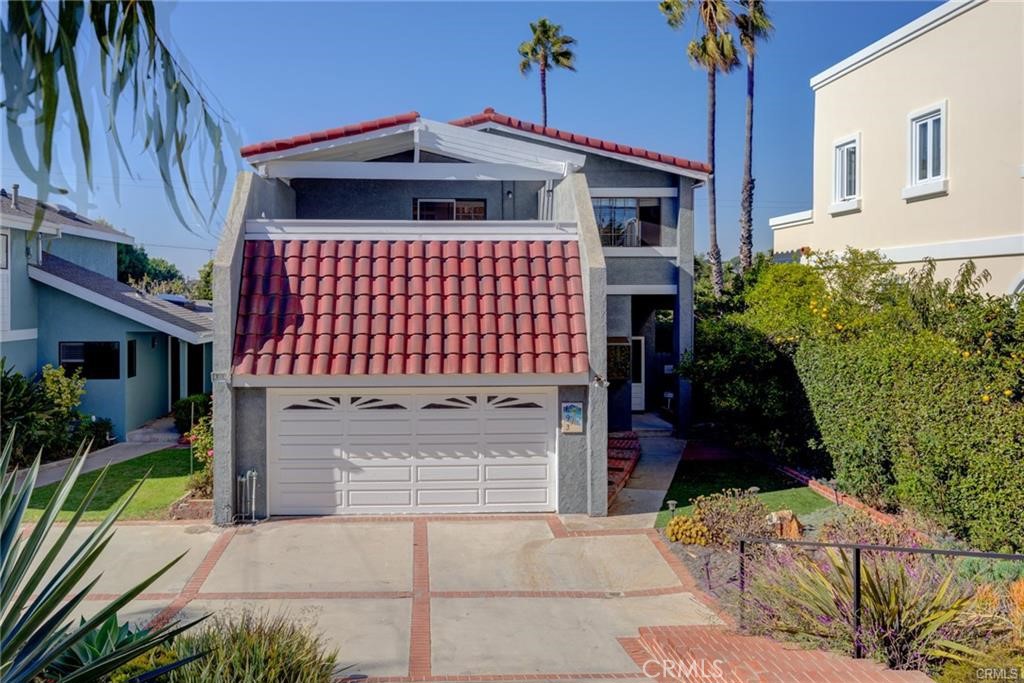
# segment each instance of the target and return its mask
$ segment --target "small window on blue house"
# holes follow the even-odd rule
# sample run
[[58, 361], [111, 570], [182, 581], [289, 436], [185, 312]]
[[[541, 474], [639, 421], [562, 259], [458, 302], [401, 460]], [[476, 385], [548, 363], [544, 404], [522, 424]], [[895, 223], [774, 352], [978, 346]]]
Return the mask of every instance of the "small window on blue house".
[[0, 234], [0, 270], [7, 270], [9, 267], [9, 237], [5, 234]]
[[127, 377], [131, 378], [136, 376], [137, 366], [137, 344], [136, 340], [129, 340], [127, 343]]
[[120, 375], [120, 342], [59, 342], [59, 363], [69, 374], [80, 369], [82, 377], [86, 379], [118, 379]]

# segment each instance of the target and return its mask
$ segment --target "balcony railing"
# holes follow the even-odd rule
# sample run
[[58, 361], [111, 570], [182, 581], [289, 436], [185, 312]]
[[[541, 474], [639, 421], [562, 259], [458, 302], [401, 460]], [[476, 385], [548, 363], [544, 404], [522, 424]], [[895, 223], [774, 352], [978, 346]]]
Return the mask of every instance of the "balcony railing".
[[622, 224], [597, 226], [603, 247], [638, 247], [673, 246], [662, 244], [661, 233], [662, 229], [659, 224], [631, 219]]

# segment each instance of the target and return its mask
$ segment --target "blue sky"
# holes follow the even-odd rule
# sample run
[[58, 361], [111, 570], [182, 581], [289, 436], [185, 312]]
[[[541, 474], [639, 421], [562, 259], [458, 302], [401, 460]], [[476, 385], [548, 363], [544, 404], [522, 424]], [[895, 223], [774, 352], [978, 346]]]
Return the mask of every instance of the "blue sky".
[[[528, 36], [528, 22], [545, 15], [577, 39], [577, 73], [557, 72], [549, 80], [549, 123], [554, 126], [698, 160], [705, 160], [706, 77], [686, 63], [685, 46], [695, 29], [669, 30], [653, 0], [639, 2], [459, 3], [221, 2], [159, 3], [168, 32], [179, 50], [232, 117], [244, 144], [412, 110], [432, 119], [447, 120], [489, 107], [528, 120], [541, 119], [537, 76], [519, 76], [516, 46]], [[810, 208], [813, 101], [808, 78], [936, 6], [936, 2], [787, 2], [767, 0], [777, 31], [760, 49], [755, 120], [755, 248], [770, 248], [769, 217]], [[92, 192], [63, 200], [89, 216], [102, 216], [133, 235], [152, 254], [170, 259], [191, 275], [209, 258], [221, 226], [218, 221], [192, 235], [175, 219], [164, 198], [155, 168], [143, 156], [132, 162], [138, 180], [121, 179], [119, 201], [114, 195], [109, 164], [101, 151]], [[727, 257], [737, 253], [739, 195], [742, 167], [745, 75], [740, 70], [720, 81], [718, 91], [718, 206], [720, 246]], [[706, 251], [706, 192], [697, 193], [697, 251]], [[2, 185], [23, 180], [11, 161], [4, 143]], [[66, 143], [60, 151], [65, 172], [73, 175], [74, 153]], [[221, 201], [220, 216], [227, 208], [230, 186]]]

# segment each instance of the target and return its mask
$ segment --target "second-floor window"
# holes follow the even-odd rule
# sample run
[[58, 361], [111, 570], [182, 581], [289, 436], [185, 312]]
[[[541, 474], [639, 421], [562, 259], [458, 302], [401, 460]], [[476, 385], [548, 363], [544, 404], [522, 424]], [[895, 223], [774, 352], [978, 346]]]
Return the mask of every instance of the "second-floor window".
[[936, 109], [915, 117], [911, 121], [911, 176], [913, 184], [924, 183], [943, 178], [945, 174], [944, 116], [942, 109]]
[[620, 247], [657, 246], [661, 245], [660, 226], [661, 207], [659, 198], [649, 198], [604, 197], [591, 199], [598, 229], [603, 246]]
[[413, 220], [470, 220], [475, 221], [486, 220], [486, 201], [482, 199], [413, 199]]
[[855, 137], [838, 143], [835, 148], [834, 197], [835, 202], [849, 201], [857, 197], [859, 188], [858, 167], [858, 142]]

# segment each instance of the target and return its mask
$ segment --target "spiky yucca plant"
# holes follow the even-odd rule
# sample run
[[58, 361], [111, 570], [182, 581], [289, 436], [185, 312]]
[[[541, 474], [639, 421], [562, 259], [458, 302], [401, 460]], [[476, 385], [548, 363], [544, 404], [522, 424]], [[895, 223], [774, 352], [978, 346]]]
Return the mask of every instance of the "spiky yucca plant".
[[[866, 554], [861, 565], [861, 640], [867, 652], [895, 669], [926, 668], [928, 663], [939, 660], [965, 660], [979, 655], [973, 648], [950, 640], [948, 635], [969, 618], [973, 594], [972, 588], [954, 583], [955, 571], [945, 573], [920, 567], [912, 574], [900, 559]], [[853, 634], [854, 574], [853, 558], [846, 551], [828, 548], [820, 562], [803, 553], [797, 553], [791, 562], [780, 563], [778, 570], [757, 577], [752, 586], [754, 601], [768, 623], [763, 625], [769, 630], [834, 643], [837, 638], [848, 638]]]
[[[0, 683], [28, 683], [52, 671], [61, 657], [101, 629], [108, 620], [178, 562], [183, 554], [102, 608], [92, 617], [75, 624], [74, 619], [79, 606], [99, 580], [99, 576], [89, 578], [90, 571], [112, 538], [114, 524], [142, 484], [141, 480], [125, 500], [91, 531], [63, 563], [57, 559], [71, 544], [72, 533], [103, 483], [107, 469], [101, 472], [66, 525], [57, 528], [55, 522], [80, 474], [88, 449], [84, 443], [72, 460], [55, 493], [34, 526], [23, 526], [23, 518], [36, 482], [40, 464], [39, 456], [19, 485], [13, 470], [9, 472], [15, 435], [12, 431], [5, 442], [0, 460], [0, 472], [3, 476], [0, 492]], [[183, 623], [173, 622], [135, 639], [127, 639], [102, 654], [59, 675], [61, 683], [99, 680], [130, 660], [193, 626], [199, 620]]]

